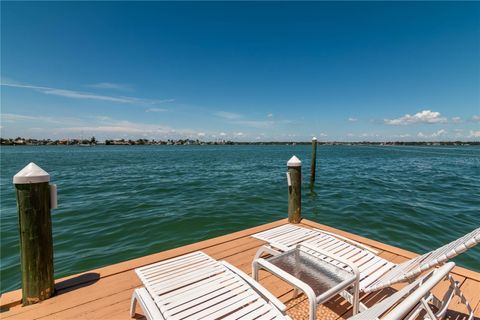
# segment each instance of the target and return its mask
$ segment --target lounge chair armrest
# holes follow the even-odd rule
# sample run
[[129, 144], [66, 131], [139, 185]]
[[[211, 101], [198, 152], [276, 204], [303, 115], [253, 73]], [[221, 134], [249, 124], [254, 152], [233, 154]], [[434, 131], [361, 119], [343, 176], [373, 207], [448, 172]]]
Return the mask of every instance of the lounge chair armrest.
[[376, 250], [372, 248], [354, 240], [348, 238], [334, 233], [319, 229], [315, 228], [313, 229], [326, 234], [327, 234], [342, 240], [353, 245], [371, 252], [372, 253], [376, 255], [378, 255], [379, 252]]
[[221, 263], [225, 266], [244, 280], [262, 295], [278, 309], [283, 313], [286, 311], [287, 307], [276, 297], [266, 289], [242, 271], [237, 268], [224, 260], [219, 263]]

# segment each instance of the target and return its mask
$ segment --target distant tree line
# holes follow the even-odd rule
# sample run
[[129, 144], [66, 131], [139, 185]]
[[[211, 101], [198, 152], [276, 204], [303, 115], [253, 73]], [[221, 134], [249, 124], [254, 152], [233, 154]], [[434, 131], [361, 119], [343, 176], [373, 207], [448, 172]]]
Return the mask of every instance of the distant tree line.
[[[97, 141], [95, 137], [88, 139], [63, 139], [59, 140], [45, 139], [37, 139], [17, 137], [18, 138], [0, 138], [0, 145], [78, 145], [83, 146], [106, 145], [297, 145], [310, 145], [311, 141], [294, 142], [288, 141], [275, 141], [253, 142], [237, 142], [221, 140], [219, 141], [205, 141], [189, 139], [175, 139], [159, 140], [139, 139], [135, 140], [131, 139], [108, 139], [103, 142]], [[363, 142], [340, 142], [336, 141], [330, 142], [320, 142], [319, 140], [318, 145], [359, 145], [410, 146], [446, 145], [448, 146], [471, 145], [480, 145], [480, 141], [438, 141], [434, 142], [428, 141], [401, 141], [379, 142], [361, 141]]]

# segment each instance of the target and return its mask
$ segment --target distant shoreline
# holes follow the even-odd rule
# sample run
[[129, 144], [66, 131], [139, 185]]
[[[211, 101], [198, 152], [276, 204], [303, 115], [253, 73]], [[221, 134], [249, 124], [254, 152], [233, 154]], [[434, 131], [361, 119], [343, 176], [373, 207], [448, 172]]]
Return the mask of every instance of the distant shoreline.
[[[0, 138], [0, 145], [5, 146], [32, 146], [53, 145], [76, 146], [89, 147], [99, 145], [190, 145], [311, 145], [312, 141], [300, 141], [296, 142], [288, 141], [266, 141], [248, 142], [228, 141], [224, 140], [218, 141], [204, 141], [188, 139], [169, 140], [156, 140], [142, 139], [132, 140], [122, 139], [98, 141], [93, 137], [87, 140], [73, 139], [54, 140], [48, 139], [36, 139], [24, 138], [8, 139]], [[394, 146], [457, 146], [480, 145], [480, 141], [387, 141], [383, 142], [373, 141], [351, 142], [333, 141], [318, 141], [317, 145], [357, 145]]]

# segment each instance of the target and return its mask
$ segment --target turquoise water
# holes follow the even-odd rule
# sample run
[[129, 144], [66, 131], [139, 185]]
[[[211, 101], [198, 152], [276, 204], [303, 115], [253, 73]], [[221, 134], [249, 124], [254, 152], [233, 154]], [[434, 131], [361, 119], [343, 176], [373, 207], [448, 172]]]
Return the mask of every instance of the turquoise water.
[[[309, 188], [310, 146], [98, 146], [89, 148], [59, 146], [1, 147], [1, 292], [20, 287], [18, 228], [15, 197], [12, 176], [32, 160], [50, 173], [52, 182], [58, 185], [59, 208], [52, 211], [56, 278], [134, 258], [284, 218], [287, 210], [286, 162], [295, 153], [303, 162], [303, 214], [306, 218], [413, 251], [422, 252], [433, 249], [456, 238], [480, 225], [480, 147], [380, 147], [350, 146], [318, 146], [317, 182], [312, 193]], [[480, 272], [480, 245], [454, 260], [461, 265]]]

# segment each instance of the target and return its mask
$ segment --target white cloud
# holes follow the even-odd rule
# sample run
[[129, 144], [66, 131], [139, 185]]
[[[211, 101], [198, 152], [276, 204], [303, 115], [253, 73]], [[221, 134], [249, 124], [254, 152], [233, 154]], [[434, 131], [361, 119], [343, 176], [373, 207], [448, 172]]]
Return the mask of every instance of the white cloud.
[[235, 121], [236, 124], [244, 125], [244, 126], [256, 128], [267, 128], [272, 127], [275, 123], [274, 121], [270, 121], [254, 120], [243, 120], [239, 121]]
[[206, 135], [207, 134], [203, 132], [199, 132], [198, 131], [197, 136], [201, 137], [205, 137]]
[[244, 133], [243, 132], [239, 132], [234, 135], [238, 136], [244, 136]]
[[355, 122], [359, 120], [357, 118], [349, 117], [348, 120], [350, 122]]
[[268, 119], [269, 118], [272, 118], [273, 117], [273, 113], [271, 113], [267, 114]]
[[225, 132], [220, 132], [219, 135], [223, 137], [227, 135]]
[[480, 122], [480, 116], [478, 115], [473, 115], [472, 117], [472, 121], [479, 122]]
[[437, 131], [430, 134], [425, 134], [421, 132], [418, 132], [417, 136], [421, 138], [435, 138], [439, 137], [444, 136], [447, 134], [447, 131], [443, 129], [441, 129]]
[[461, 123], [462, 121], [461, 117], [452, 117], [452, 119], [451, 119], [453, 123]]
[[477, 131], [471, 130], [469, 136], [469, 137], [474, 138], [480, 138], [480, 131]]
[[433, 133], [432, 134], [431, 136], [433, 137], [437, 137], [446, 135], [447, 133], [447, 131], [443, 129], [441, 129]]
[[133, 86], [129, 84], [125, 84], [106, 82], [102, 82], [100, 83], [92, 84], [88, 85], [88, 87], [102, 89], [108, 89], [124, 91], [131, 91], [133, 90]]
[[230, 112], [228, 112], [220, 111], [213, 114], [216, 116], [225, 119], [229, 120], [233, 120], [242, 118], [243, 116], [239, 114]]
[[405, 125], [419, 123], [435, 124], [436, 123], [443, 123], [448, 122], [446, 118], [441, 116], [440, 112], [435, 112], [428, 110], [424, 110], [413, 115], [407, 114], [405, 116], [395, 119], [384, 119], [384, 123], [388, 125]]
[[328, 135], [322, 132], [323, 133], [321, 133], [317, 136], [322, 137], [327, 137]]
[[17, 114], [6, 113], [2, 113], [1, 115], [0, 113], [0, 118], [2, 122], [7, 122], [12, 123], [22, 121], [28, 121], [41, 122], [53, 124], [65, 124], [65, 122], [69, 122], [72, 120], [76, 120], [74, 119], [56, 118], [45, 116], [33, 116]]
[[101, 95], [92, 93], [63, 89], [48, 87], [31, 85], [25, 84], [21, 84], [13, 82], [2, 82], [1, 84], [2, 86], [35, 90], [44, 94], [58, 96], [75, 99], [85, 99], [102, 101], [122, 103], [129, 104], [144, 104], [150, 105], [164, 103], [169, 102], [173, 102], [175, 99], [169, 99], [159, 100], [139, 98], [135, 97], [117, 96]]
[[160, 108], [149, 108], [144, 111], [148, 113], [151, 112], [164, 112], [168, 111], [168, 109]]

